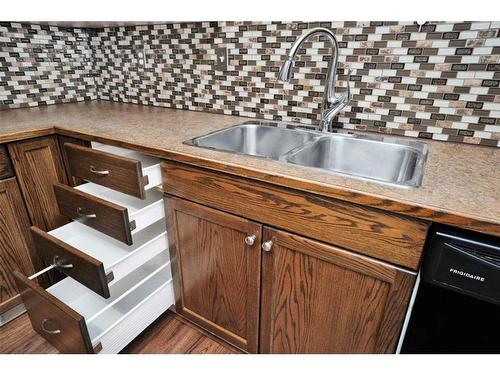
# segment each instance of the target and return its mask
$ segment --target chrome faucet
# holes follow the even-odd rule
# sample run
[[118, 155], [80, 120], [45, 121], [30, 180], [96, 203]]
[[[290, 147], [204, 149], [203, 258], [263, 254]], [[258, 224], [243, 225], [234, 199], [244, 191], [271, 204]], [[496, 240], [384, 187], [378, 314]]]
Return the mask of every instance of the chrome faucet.
[[313, 28], [305, 33], [297, 39], [291, 48], [285, 61], [278, 75], [278, 79], [285, 82], [289, 82], [293, 75], [293, 63], [296, 53], [303, 42], [311, 37], [316, 35], [325, 36], [331, 44], [332, 50], [332, 54], [328, 66], [327, 79], [325, 85], [325, 89], [323, 97], [321, 118], [319, 127], [322, 132], [327, 132], [329, 129], [334, 117], [349, 103], [350, 97], [350, 90], [349, 83], [351, 70], [348, 71], [347, 84], [347, 93], [335, 96], [335, 85], [338, 57], [338, 44], [336, 36], [329, 30], [325, 28]]

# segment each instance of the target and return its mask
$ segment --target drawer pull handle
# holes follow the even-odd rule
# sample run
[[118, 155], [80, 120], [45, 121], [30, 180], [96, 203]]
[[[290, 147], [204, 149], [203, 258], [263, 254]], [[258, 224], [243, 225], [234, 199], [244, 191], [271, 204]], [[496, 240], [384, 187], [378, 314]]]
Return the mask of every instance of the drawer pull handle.
[[44, 332], [50, 334], [57, 334], [61, 333], [61, 330], [57, 329], [53, 330], [46, 328], [46, 325], [49, 320], [50, 319], [43, 319], [41, 323], [41, 327]]
[[245, 237], [245, 243], [249, 246], [253, 246], [255, 242], [256, 238], [256, 236], [254, 235], [249, 235]]
[[263, 248], [261, 249], [267, 252], [270, 252], [272, 248], [273, 244], [273, 241], [269, 240], [263, 243], [261, 247]]
[[94, 166], [90, 166], [90, 172], [91, 172], [96, 175], [101, 176], [106, 176], [110, 174], [109, 170], [96, 170]]
[[78, 206], [76, 210], [78, 215], [78, 216], [83, 219], [95, 219], [97, 217], [96, 214], [86, 214], [83, 212], [83, 208], [79, 207]]
[[68, 269], [73, 268], [73, 264], [66, 264], [62, 263], [65, 262], [57, 255], [53, 257], [53, 260], [52, 265], [57, 269]]

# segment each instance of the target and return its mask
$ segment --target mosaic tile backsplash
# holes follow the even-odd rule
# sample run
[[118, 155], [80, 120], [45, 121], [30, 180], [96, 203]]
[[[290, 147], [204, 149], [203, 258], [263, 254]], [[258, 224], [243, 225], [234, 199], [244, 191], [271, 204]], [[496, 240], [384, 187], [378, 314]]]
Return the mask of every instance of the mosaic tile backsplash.
[[78, 29], [62, 29], [54, 26], [0, 22], [0, 109], [24, 107], [97, 99], [90, 43], [91, 31]]
[[[90, 56], [91, 64], [82, 64], [87, 70], [77, 70], [82, 74], [72, 80], [89, 83], [73, 91], [80, 94], [56, 100], [80, 100], [96, 97], [102, 99], [243, 116], [263, 119], [299, 122], [313, 125], [318, 123], [324, 83], [330, 54], [329, 46], [323, 40], [313, 39], [304, 45], [296, 64], [294, 79], [289, 84], [276, 81], [278, 70], [294, 40], [307, 29], [319, 26], [331, 29], [338, 37], [340, 50], [337, 86], [340, 93], [346, 86], [346, 67], [353, 69], [350, 81], [353, 96], [350, 104], [340, 113], [334, 126], [353, 129], [500, 147], [500, 22], [459, 22], [455, 23], [429, 22], [420, 28], [412, 22], [197, 22], [101, 29], [93, 31], [77, 29], [73, 31], [81, 55]], [[15, 61], [10, 54], [13, 42], [7, 39], [21, 38], [10, 34], [25, 34], [9, 30], [17, 27], [2, 25], [0, 64], [0, 97], [2, 108], [26, 105], [18, 96], [24, 85], [17, 85], [9, 68]], [[215, 70], [215, 47], [228, 47], [229, 67], [224, 71]], [[69, 38], [70, 31], [51, 27], [38, 33], [61, 33]], [[31, 59], [24, 65], [37, 67]], [[5, 73], [9, 74], [8, 84], [4, 86]], [[70, 52], [63, 56], [70, 60], [74, 58]], [[25, 101], [34, 104], [38, 98]], [[25, 44], [20, 49], [33, 47]]]

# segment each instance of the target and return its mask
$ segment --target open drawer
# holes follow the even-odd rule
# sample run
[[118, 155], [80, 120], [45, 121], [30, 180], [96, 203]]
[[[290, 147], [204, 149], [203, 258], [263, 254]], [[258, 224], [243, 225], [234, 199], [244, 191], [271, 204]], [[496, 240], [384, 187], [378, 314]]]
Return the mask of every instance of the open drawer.
[[168, 250], [168, 244], [165, 220], [160, 220], [145, 229], [134, 236], [134, 244], [129, 246], [78, 222], [72, 222], [47, 233], [35, 227], [31, 228], [33, 238], [39, 258], [47, 264], [52, 264], [54, 268], [71, 277], [96, 293], [106, 298], [110, 297], [109, 286], [121, 279], [163, 251]]
[[174, 303], [174, 297], [168, 252], [162, 252], [110, 287], [111, 298], [104, 299], [69, 277], [45, 290], [32, 280], [36, 275], [28, 278], [15, 270], [14, 274], [18, 287], [27, 310], [34, 330], [62, 352], [67, 353], [117, 353], [121, 350]]
[[142, 199], [146, 198], [146, 191], [161, 184], [161, 171], [159, 159], [152, 157], [133, 151], [112, 146], [97, 144], [93, 144], [95, 148], [89, 148], [70, 143], [65, 143], [64, 146], [67, 157], [69, 169], [71, 175], [109, 188]]
[[97, 230], [129, 245], [133, 243], [132, 235], [139, 232], [148, 226], [165, 217], [165, 212], [161, 192], [156, 190], [149, 190], [144, 199], [139, 199], [93, 183], [87, 183], [74, 188], [61, 184], [54, 184], [54, 190], [61, 214]]

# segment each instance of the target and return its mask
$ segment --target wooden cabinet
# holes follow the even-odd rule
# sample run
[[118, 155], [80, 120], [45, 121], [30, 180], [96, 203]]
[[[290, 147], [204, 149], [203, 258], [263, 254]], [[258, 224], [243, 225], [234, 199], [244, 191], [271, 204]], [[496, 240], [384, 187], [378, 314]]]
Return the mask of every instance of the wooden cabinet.
[[246, 219], [167, 195], [166, 202], [169, 226], [168, 230], [176, 296], [176, 310], [187, 318], [244, 350], [263, 353], [394, 353], [415, 279], [415, 274], [384, 262], [327, 244], [256, 223]]
[[29, 274], [34, 272], [30, 250], [33, 248], [29, 231], [30, 222], [25, 208], [17, 182], [15, 178], [11, 178], [6, 180], [0, 181], [0, 314], [20, 303], [14, 278], [12, 274], [13, 270], [19, 270], [24, 273]]
[[262, 309], [260, 339], [260, 352], [267, 353], [389, 353], [394, 352], [402, 325], [415, 276], [393, 266], [347, 251], [299, 236], [269, 228], [264, 228], [263, 240], [271, 250], [263, 252], [262, 277]]
[[169, 227], [168, 232], [174, 282], [174, 289], [176, 293], [176, 310], [194, 322], [248, 352], [257, 353], [258, 345], [259, 299], [260, 291], [261, 225], [251, 221], [179, 199], [167, 197], [166, 202]]
[[12, 161], [25, 201], [32, 224], [43, 230], [51, 230], [63, 225], [68, 222], [67, 218], [60, 214], [58, 208], [53, 188], [53, 184], [59, 182], [67, 184], [68, 180], [65, 172], [63, 163], [56, 140], [55, 136], [47, 136], [8, 144], [8, 148]]

